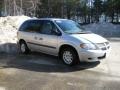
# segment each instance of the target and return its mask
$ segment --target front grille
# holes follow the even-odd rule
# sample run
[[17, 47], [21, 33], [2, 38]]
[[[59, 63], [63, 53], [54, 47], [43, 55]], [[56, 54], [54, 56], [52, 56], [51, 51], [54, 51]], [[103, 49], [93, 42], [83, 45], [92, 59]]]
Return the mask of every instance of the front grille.
[[108, 46], [107, 49], [110, 49], [110, 46]]
[[109, 45], [109, 42], [105, 42], [106, 45]]
[[103, 43], [97, 43], [97, 46], [101, 48], [106, 46], [105, 45], [104, 43]]
[[103, 43], [97, 43], [97, 46], [102, 50], [106, 50], [110, 48], [109, 43], [110, 42], [107, 42]]
[[103, 50], [107, 50], [107, 48], [105, 46], [104, 48], [100, 48]]

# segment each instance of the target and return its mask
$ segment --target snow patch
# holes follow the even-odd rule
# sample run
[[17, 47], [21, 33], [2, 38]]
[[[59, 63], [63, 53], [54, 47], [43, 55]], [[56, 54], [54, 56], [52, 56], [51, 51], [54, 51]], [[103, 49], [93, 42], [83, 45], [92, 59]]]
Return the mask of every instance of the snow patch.
[[9, 16], [5, 17], [0, 17], [0, 41], [4, 39], [5, 42], [7, 40], [11, 42], [11, 41], [15, 42], [14, 41], [16, 42], [17, 38], [17, 31], [21, 24], [26, 20], [30, 19], [30, 17], [24, 16]]
[[83, 26], [87, 31], [92, 31], [92, 32], [100, 35], [106, 37], [120, 37], [120, 25], [115, 25], [111, 23], [95, 23], [91, 24]]
[[17, 45], [16, 47], [17, 39], [17, 33], [18, 29], [23, 22], [31, 18], [27, 16], [8, 16], [6, 17], [0, 17], [0, 52], [5, 53], [3, 52], [8, 53], [17, 52]]

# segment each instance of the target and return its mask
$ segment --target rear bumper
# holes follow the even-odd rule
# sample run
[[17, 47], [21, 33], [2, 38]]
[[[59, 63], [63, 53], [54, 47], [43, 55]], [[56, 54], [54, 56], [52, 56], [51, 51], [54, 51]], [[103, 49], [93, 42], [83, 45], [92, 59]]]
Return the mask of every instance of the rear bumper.
[[110, 50], [111, 49], [105, 51], [101, 50], [89, 50], [79, 51], [79, 57], [80, 61], [88, 62], [92, 62], [99, 61], [103, 59], [104, 59], [109, 56]]

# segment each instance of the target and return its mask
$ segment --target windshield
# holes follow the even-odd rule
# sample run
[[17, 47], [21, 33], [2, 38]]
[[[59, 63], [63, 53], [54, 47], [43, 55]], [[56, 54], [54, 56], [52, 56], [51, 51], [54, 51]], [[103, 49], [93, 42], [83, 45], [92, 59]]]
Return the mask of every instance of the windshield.
[[83, 30], [79, 24], [71, 20], [57, 20], [55, 21], [60, 28], [66, 33], [72, 33], [70, 34], [75, 33], [82, 33], [83, 31]]

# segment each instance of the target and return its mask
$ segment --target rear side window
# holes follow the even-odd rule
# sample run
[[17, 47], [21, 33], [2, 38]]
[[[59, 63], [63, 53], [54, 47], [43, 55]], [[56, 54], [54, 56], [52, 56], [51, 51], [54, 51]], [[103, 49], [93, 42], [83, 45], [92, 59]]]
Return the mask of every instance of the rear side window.
[[41, 28], [42, 22], [39, 20], [34, 20], [30, 21], [26, 21], [25, 24], [24, 22], [20, 29], [20, 31], [31, 32], [38, 32], [39, 33]]
[[25, 31], [25, 30], [27, 27], [29, 23], [29, 21], [27, 21], [23, 23], [20, 28], [19, 31]]

